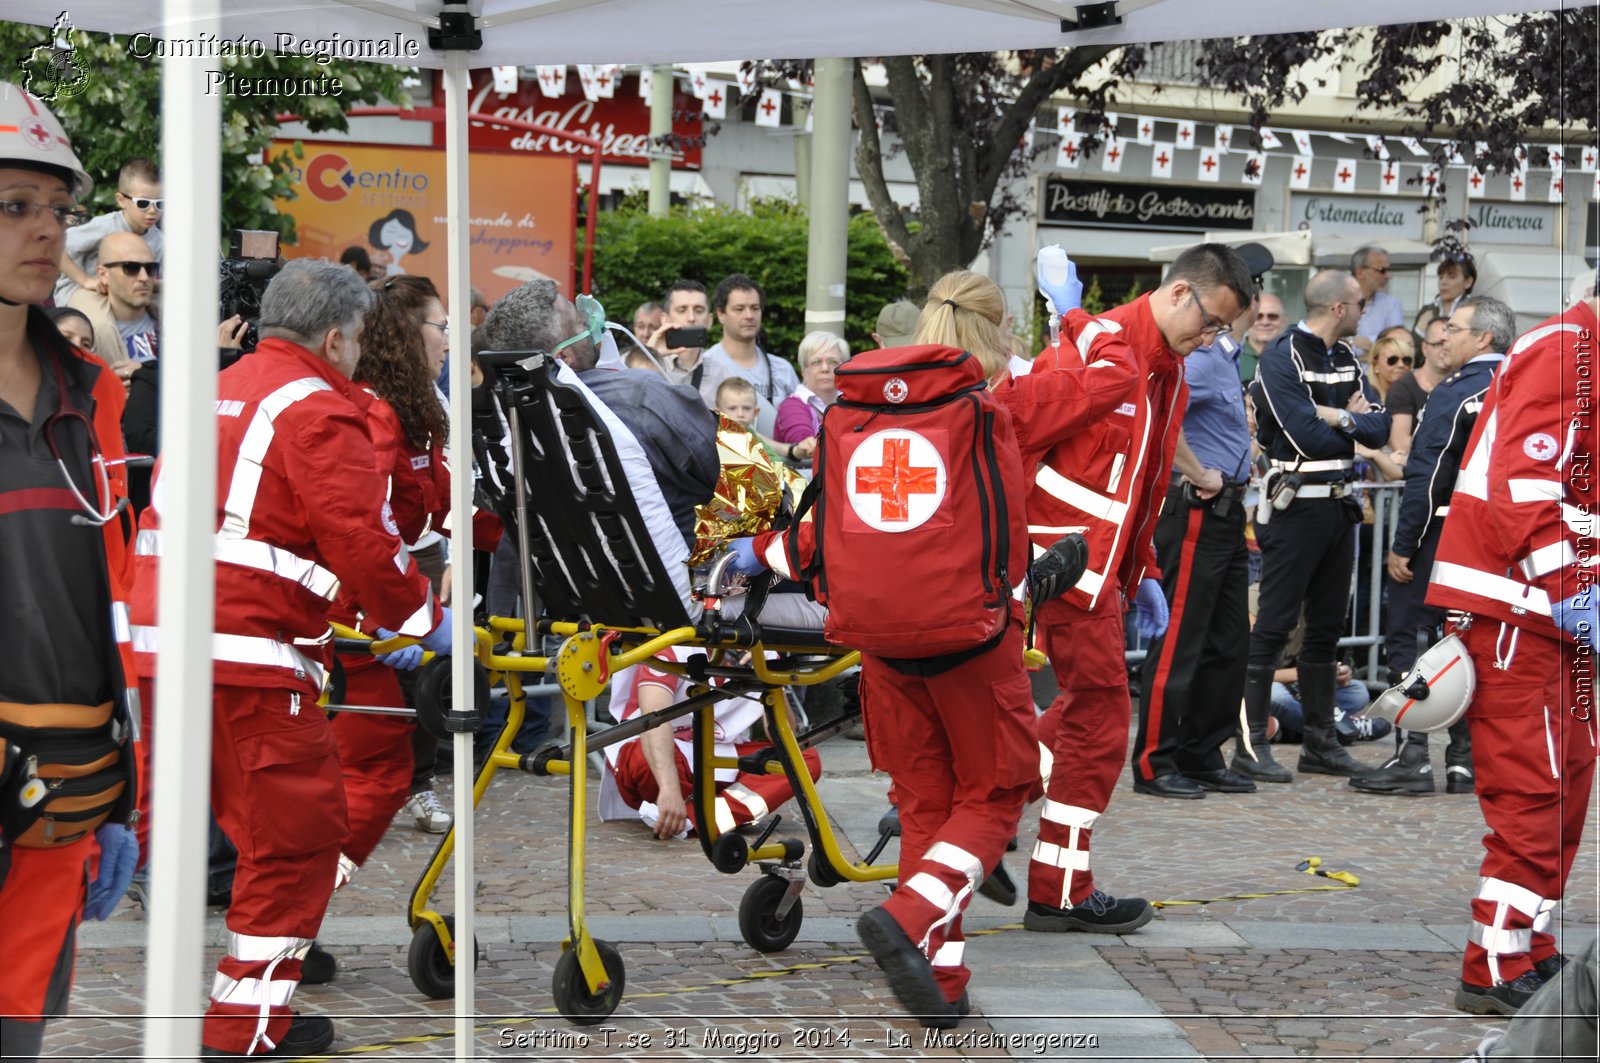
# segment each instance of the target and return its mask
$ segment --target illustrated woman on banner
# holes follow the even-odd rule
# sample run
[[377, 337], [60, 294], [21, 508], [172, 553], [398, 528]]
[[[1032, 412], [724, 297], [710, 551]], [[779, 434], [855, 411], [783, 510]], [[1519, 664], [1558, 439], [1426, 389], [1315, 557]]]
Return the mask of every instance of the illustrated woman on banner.
[[409, 211], [402, 209], [395, 209], [385, 216], [373, 222], [369, 230], [369, 242], [373, 248], [387, 252], [389, 260], [385, 271], [387, 275], [397, 275], [407, 273], [407, 268], [400, 262], [404, 256], [413, 252], [421, 253], [430, 246], [418, 236], [415, 219]]

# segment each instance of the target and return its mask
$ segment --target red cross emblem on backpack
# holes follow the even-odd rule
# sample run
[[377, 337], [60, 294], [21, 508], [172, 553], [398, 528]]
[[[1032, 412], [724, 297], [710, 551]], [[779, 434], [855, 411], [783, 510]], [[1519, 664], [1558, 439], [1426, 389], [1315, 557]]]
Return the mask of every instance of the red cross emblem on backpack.
[[936, 447], [923, 435], [907, 429], [889, 429], [875, 433], [862, 442], [851, 455], [846, 475], [846, 485], [852, 508], [865, 524], [877, 530], [892, 532], [910, 531], [925, 523], [939, 508], [946, 494], [947, 478], [945, 464]]

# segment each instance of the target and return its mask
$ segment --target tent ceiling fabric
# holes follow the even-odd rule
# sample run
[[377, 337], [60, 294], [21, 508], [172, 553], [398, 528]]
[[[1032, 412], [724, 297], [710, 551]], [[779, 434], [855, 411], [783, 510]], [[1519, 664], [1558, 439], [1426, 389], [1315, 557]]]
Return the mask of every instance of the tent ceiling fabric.
[[[1526, 12], [1562, 6], [1553, 0], [1346, 0], [1337, 4], [1298, 4], [1267, 0], [1120, 0], [1121, 26], [1062, 34], [1059, 19], [1076, 17], [1077, 4], [1047, 0], [820, 0], [781, 5], [765, 0], [474, 0], [467, 7], [480, 18], [485, 47], [471, 55], [473, 67], [508, 64], [696, 62], [741, 59], [912, 54], [1191, 39]], [[443, 7], [437, 0], [303, 0], [299, 3], [227, 0], [218, 36], [256, 40], [273, 49], [279, 33], [291, 33], [301, 40], [392, 40], [395, 33], [418, 44], [418, 55], [399, 60], [407, 65], [441, 67], [442, 55], [428, 46], [425, 27]], [[49, 26], [65, 5], [80, 29], [115, 32], [160, 31], [164, 5], [152, 0], [12, 0], [5, 18]], [[1581, 0], [1566, 7], [1593, 6], [1597, 0]]]

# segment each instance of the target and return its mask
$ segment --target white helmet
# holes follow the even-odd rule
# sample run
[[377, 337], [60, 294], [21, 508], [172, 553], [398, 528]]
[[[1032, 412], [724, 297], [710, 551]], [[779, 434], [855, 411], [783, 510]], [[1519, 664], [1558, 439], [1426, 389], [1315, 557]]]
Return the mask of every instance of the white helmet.
[[71, 174], [71, 191], [75, 198], [82, 200], [92, 191], [94, 183], [81, 164], [59, 121], [45, 104], [14, 83], [0, 81], [0, 169], [9, 164], [29, 169], [52, 167]]
[[1367, 710], [1367, 715], [1390, 720], [1397, 728], [1425, 732], [1445, 729], [1461, 719], [1473, 699], [1476, 684], [1473, 663], [1460, 637], [1452, 633], [1424, 652], [1401, 682], [1382, 693]]

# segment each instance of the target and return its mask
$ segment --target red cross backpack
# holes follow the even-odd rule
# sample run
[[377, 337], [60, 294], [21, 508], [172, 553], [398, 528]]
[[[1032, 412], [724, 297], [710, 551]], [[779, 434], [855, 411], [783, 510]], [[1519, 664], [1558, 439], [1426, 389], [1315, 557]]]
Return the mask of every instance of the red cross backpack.
[[809, 581], [817, 600], [829, 608], [824, 632], [830, 641], [904, 664], [903, 671], [934, 675], [997, 644], [1008, 623], [1012, 585], [1026, 575], [1027, 545], [1022, 509], [1026, 484], [1009, 412], [990, 395], [980, 361], [968, 352], [936, 344], [864, 352], [836, 370], [840, 398], [823, 415], [813, 481], [798, 509], [814, 504], [815, 547], [807, 565], [798, 555], [798, 536], [788, 536], [790, 569]]

